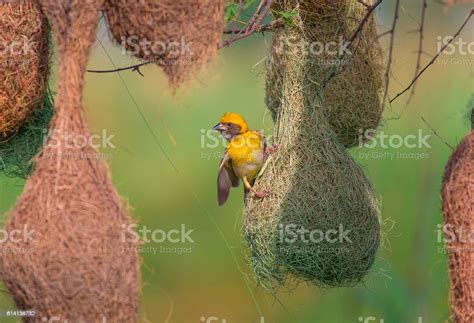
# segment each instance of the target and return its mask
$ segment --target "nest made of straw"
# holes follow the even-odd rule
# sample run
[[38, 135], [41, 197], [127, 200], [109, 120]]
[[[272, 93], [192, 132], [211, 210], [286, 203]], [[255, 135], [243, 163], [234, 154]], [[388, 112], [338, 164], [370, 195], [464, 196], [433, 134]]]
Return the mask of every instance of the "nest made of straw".
[[[442, 199], [444, 218], [444, 226], [448, 225], [457, 232], [474, 232], [474, 130], [462, 140], [450, 158], [447, 164], [443, 180]], [[449, 258], [449, 270], [451, 282], [450, 293], [451, 305], [453, 316], [455, 322], [472, 322], [474, 319], [474, 292], [472, 288], [472, 282], [474, 274], [474, 256], [473, 252], [474, 246], [471, 240], [457, 236], [447, 241], [447, 246]]]
[[174, 87], [189, 79], [190, 75], [195, 72], [217, 55], [221, 41], [224, 28], [224, 14], [225, 0], [143, 0], [139, 1], [117, 0], [106, 0], [105, 7], [105, 15], [111, 32], [115, 41], [121, 44], [122, 48], [138, 58], [147, 61], [152, 61], [162, 67]]
[[6, 227], [7, 232], [28, 230], [33, 233], [22, 239], [10, 239], [1, 245], [0, 275], [19, 309], [34, 309], [38, 315], [28, 320], [33, 322], [58, 321], [91, 322], [138, 322], [138, 296], [140, 288], [140, 263], [137, 251], [137, 243], [126, 229], [132, 222], [126, 206], [121, 200], [111, 181], [107, 168], [94, 148], [84, 143], [91, 137], [82, 113], [82, 94], [87, 61], [94, 41], [102, 2], [89, 0], [71, 1], [42, 0], [43, 9], [51, 20], [60, 53], [59, 76], [59, 88], [55, 103], [56, 113], [51, 123], [50, 134], [47, 144], [35, 159], [35, 169], [14, 209], [9, 215]]
[[[324, 107], [332, 128], [342, 143], [347, 147], [351, 147], [357, 144], [362, 134], [369, 129], [376, 129], [380, 122], [383, 109], [382, 101], [383, 81], [382, 50], [377, 38], [376, 24], [374, 16], [370, 17], [353, 45], [341, 61], [337, 55], [345, 51], [344, 42], [353, 34], [366, 11], [365, 6], [355, 0], [303, 0], [298, 5], [291, 8], [297, 12], [304, 26], [298, 39], [290, 38], [284, 29], [279, 29], [274, 32], [272, 48], [267, 65], [266, 103], [275, 121], [282, 104], [281, 99], [281, 88], [283, 84], [284, 66], [280, 64], [287, 49], [303, 40], [308, 44], [304, 44], [312, 58], [306, 65], [308, 76], [312, 76], [313, 81], [306, 84], [308, 93], [312, 92], [317, 95], [321, 80], [326, 78], [334, 65], [339, 65], [344, 69], [332, 80], [323, 92], [325, 102]], [[275, 1], [274, 12], [284, 11], [286, 1]]]
[[[292, 40], [292, 46], [288, 47], [274, 64], [278, 64], [279, 93], [277, 98], [281, 105], [276, 112], [276, 123], [274, 127], [274, 140], [279, 149], [269, 158], [254, 186], [259, 191], [271, 191], [271, 195], [263, 200], [248, 200], [245, 209], [245, 235], [251, 249], [251, 262], [258, 281], [268, 289], [278, 288], [288, 280], [305, 281], [321, 286], [350, 286], [360, 282], [368, 272], [374, 262], [380, 239], [379, 205], [371, 185], [360, 167], [351, 159], [341, 142], [331, 118], [331, 111], [325, 107], [322, 90], [312, 85], [320, 77], [312, 73], [313, 58], [308, 51], [306, 35], [307, 22], [297, 15], [293, 26], [286, 26], [281, 35]], [[294, 9], [296, 1], [285, 1], [284, 10]], [[360, 117], [354, 105], [346, 107]], [[314, 2], [297, 1], [300, 5]], [[331, 233], [321, 240], [321, 234]], [[334, 234], [339, 237], [334, 241]]]
[[2, 56], [0, 60], [0, 141], [4, 140], [19, 130], [26, 122], [36, 108], [42, 104], [46, 92], [49, 73], [49, 27], [37, 1], [25, 1], [13, 2], [0, 3], [0, 41]]

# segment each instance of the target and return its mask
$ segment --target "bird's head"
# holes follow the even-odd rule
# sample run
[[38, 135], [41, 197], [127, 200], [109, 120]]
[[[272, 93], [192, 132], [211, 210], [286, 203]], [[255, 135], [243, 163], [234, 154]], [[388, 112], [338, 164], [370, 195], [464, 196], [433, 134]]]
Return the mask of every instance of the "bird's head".
[[225, 139], [229, 140], [238, 135], [246, 132], [249, 130], [246, 122], [242, 116], [236, 113], [226, 112], [221, 118], [219, 123], [211, 129], [221, 132]]

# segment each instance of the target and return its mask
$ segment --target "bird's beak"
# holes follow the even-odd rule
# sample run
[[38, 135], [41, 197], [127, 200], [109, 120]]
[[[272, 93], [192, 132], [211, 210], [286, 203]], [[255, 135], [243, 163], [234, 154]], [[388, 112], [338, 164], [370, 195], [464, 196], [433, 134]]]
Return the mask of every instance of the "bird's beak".
[[225, 130], [225, 129], [222, 123], [219, 123], [215, 125], [212, 129], [212, 130], [221, 131]]

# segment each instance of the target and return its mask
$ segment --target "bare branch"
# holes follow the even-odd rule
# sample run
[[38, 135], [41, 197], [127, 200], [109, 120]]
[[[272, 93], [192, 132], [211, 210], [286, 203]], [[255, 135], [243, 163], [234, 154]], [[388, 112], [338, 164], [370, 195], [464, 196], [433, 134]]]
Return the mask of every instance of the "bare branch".
[[272, 4], [274, 0], [261, 0], [260, 4], [255, 13], [250, 19], [247, 25], [247, 29], [242, 30], [235, 36], [225, 41], [219, 48], [224, 48], [229, 46], [233, 43], [237, 41], [248, 37], [252, 35], [257, 32], [261, 26], [262, 22], [265, 18], [269, 12]]
[[[270, 32], [275, 30], [284, 26], [284, 20], [280, 18], [274, 20], [267, 24], [259, 26], [255, 29], [254, 33], [265, 32]], [[228, 29], [224, 31], [224, 34], [239, 34], [246, 31], [243, 30], [245, 29]]]
[[438, 134], [436, 130], [432, 127], [431, 126], [422, 116], [421, 119], [431, 130], [435, 135], [436, 136], [446, 145], [452, 150], [454, 150], [454, 147], [451, 145]]
[[361, 21], [360, 22], [357, 28], [347, 42], [349, 44], [345, 47], [350, 48], [356, 38], [362, 30], [365, 25], [373, 12], [383, 1], [384, 0], [378, 0], [371, 6], [364, 3], [367, 9], [367, 11], [365, 15]]
[[[421, 62], [422, 54], [424, 53], [423, 49], [424, 33], [424, 29], [425, 17], [427, 6], [427, 0], [423, 0], [420, 27], [418, 31], [419, 33], [419, 42], [417, 55], [417, 59], [414, 78], [418, 74], [421, 68]], [[416, 82], [413, 86], [410, 94], [406, 104], [408, 105], [415, 94]]]
[[445, 44], [423, 69], [419, 72], [405, 89], [397, 94], [394, 98], [390, 100], [390, 104], [391, 103], [406, 92], [411, 89], [411, 88], [425, 71], [429, 68], [444, 51], [460, 34], [469, 21], [470, 19], [474, 14], [474, 9], [471, 9], [470, 13], [460, 27], [447, 43]]
[[393, 58], [394, 42], [395, 38], [395, 34], [398, 18], [399, 18], [400, 0], [397, 0], [395, 6], [395, 12], [392, 24], [391, 30], [389, 31], [390, 37], [389, 50], [388, 54], [387, 67], [386, 65], [384, 80], [385, 78], [385, 84], [384, 93], [382, 101], [382, 105], [384, 105], [388, 96], [388, 92], [390, 83], [390, 77], [391, 69]]
[[87, 72], [94, 73], [99, 73], [101, 74], [119, 72], [128, 70], [132, 70], [132, 72], [137, 72], [142, 76], [144, 76], [140, 69], [140, 67], [154, 63], [154, 61], [145, 61], [147, 62], [143, 62], [130, 66], [119, 68], [108, 70], [89, 70], [88, 68]]

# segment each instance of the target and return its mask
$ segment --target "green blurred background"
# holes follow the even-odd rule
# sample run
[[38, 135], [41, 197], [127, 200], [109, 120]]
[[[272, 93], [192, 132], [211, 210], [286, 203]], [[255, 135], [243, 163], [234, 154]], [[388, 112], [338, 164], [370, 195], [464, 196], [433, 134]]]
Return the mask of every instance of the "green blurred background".
[[[215, 316], [214, 322], [358, 322], [373, 318], [373, 322], [420, 322], [444, 322], [449, 318], [448, 297], [449, 278], [443, 244], [437, 241], [437, 226], [442, 220], [439, 195], [443, 170], [451, 151], [420, 118], [423, 117], [449, 144], [456, 145], [468, 130], [467, 105], [474, 89], [473, 54], [463, 55], [458, 51], [451, 55], [443, 55], [419, 80], [413, 101], [406, 107], [406, 95], [386, 109], [381, 130], [390, 135], [430, 134], [429, 143], [432, 148], [355, 148], [350, 152], [362, 164], [382, 201], [383, 243], [372, 271], [365, 283], [356, 287], [327, 290], [301, 285], [296, 290], [278, 292], [277, 298], [257, 287], [246, 259], [247, 248], [242, 233], [242, 194], [241, 189], [232, 191], [230, 201], [222, 208], [217, 207], [215, 187], [218, 163], [224, 145], [209, 147], [213, 143], [202, 134], [211, 128], [225, 111], [235, 111], [244, 115], [252, 128], [264, 129], [267, 134], [271, 133], [272, 121], [264, 105], [264, 64], [271, 35], [257, 35], [222, 51], [214, 66], [184, 89], [172, 94], [163, 73], [155, 66], [143, 67], [144, 77], [132, 72], [117, 74], [88, 74], [85, 96], [85, 108], [92, 132], [114, 135], [112, 141], [116, 148], [109, 147], [100, 151], [112, 154], [109, 160], [114, 182], [122, 196], [129, 202], [140, 226], [167, 231], [185, 226], [194, 242], [174, 243], [168, 242], [146, 244], [142, 254], [143, 288], [141, 298], [141, 316], [144, 322], [203, 322]], [[414, 74], [418, 38], [417, 33], [422, 1], [404, 0], [395, 41], [395, 56], [390, 94], [394, 95], [410, 81]], [[430, 54], [437, 53], [438, 37], [452, 35], [467, 15], [470, 6], [457, 6], [446, 9], [436, 1], [429, 1], [425, 31], [425, 51]], [[106, 29], [103, 24], [98, 33], [99, 42], [95, 46], [89, 67], [96, 69], [114, 68], [103, 48], [117, 66], [126, 66], [134, 62], [110, 42]], [[13, 207], [25, 184], [17, 179], [0, 177], [0, 212], [4, 214]], [[380, 32], [390, 29], [395, 1], [385, 1], [377, 14]], [[387, 152], [425, 153], [425, 158], [392, 158], [382, 155]], [[6, 293], [0, 295], [0, 309], [13, 309], [14, 305]], [[474, 42], [472, 21], [461, 35], [463, 41]], [[141, 115], [143, 114], [156, 137], [155, 141]], [[425, 55], [422, 62], [426, 64], [431, 56]], [[388, 36], [381, 40], [386, 46]]]

